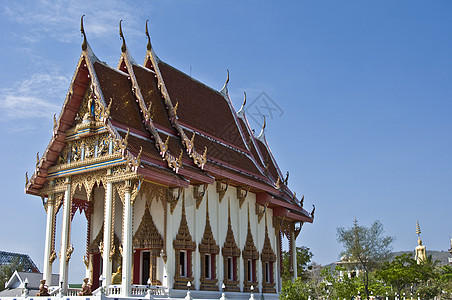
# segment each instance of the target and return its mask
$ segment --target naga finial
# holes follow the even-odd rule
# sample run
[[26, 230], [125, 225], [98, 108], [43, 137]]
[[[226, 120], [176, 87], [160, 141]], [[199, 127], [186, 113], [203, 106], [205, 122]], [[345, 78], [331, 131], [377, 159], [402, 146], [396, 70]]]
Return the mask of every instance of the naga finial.
[[151, 51], [152, 47], [149, 33], [148, 29], [148, 25], [147, 25], [149, 20], [146, 20], [146, 22], [145, 33], [148, 41], [147, 46], [147, 50], [150, 51]]
[[284, 183], [287, 187], [288, 183], [289, 175], [289, 171], [287, 171], [286, 174], [286, 178], [284, 179]]
[[56, 114], [53, 115], [54, 127], [53, 126], [54, 130], [56, 129], [58, 124], [57, 125]]
[[311, 212], [311, 216], [313, 220], [314, 219], [315, 207], [314, 203], [313, 206], [312, 204], [313, 208]]
[[119, 31], [120, 39], [121, 37], [123, 44], [122, 42], [121, 50], [123, 53], [126, 52], [127, 48], [126, 47], [125, 40], [122, 30], [122, 20], [120, 20], [119, 25]]
[[25, 182], [25, 187], [27, 187], [29, 182], [28, 173], [27, 171], [25, 174], [25, 178], [26, 184]]
[[87, 42], [86, 35], [84, 29], [83, 19], [85, 15], [82, 15], [81, 18], [81, 28], [80, 26], [81, 35], [82, 35], [84, 39], [81, 47], [83, 51], [86, 51], [87, 49]]
[[37, 152], [36, 157], [36, 166], [38, 166], [40, 161], [39, 152]]
[[229, 71], [227, 68], [227, 78], [225, 84], [226, 86], [229, 82]]

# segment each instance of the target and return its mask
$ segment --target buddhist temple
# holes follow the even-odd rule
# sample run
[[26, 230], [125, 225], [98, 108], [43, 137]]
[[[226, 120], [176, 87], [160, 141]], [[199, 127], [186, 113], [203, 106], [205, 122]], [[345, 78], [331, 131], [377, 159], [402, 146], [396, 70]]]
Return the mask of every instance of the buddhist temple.
[[[268, 299], [277, 299], [280, 288], [282, 240], [287, 238], [291, 255], [291, 275], [297, 278], [295, 244], [303, 223], [313, 223], [314, 212], [306, 212], [302, 203], [288, 187], [288, 178], [279, 169], [265, 136], [265, 121], [259, 135], [255, 135], [247, 120], [245, 109], [246, 97], [240, 110], [235, 111], [228, 93], [229, 75], [221, 91], [210, 88], [159, 59], [152, 46], [146, 23], [147, 49], [143, 64], [137, 63], [129, 53], [120, 21], [120, 55], [117, 67], [111, 67], [96, 57], [87, 40], [82, 17], [81, 28], [83, 39], [81, 54], [60, 113], [54, 119], [53, 135], [42, 156], [38, 156], [34, 173], [26, 178], [26, 193], [41, 197], [47, 214], [43, 277], [50, 284], [53, 264], [58, 264], [59, 286], [48, 286], [49, 295], [73, 296], [81, 293], [68, 287], [68, 274], [73, 258], [74, 246], [87, 248], [83, 258], [93, 295], [115, 298], [141, 297], [156, 298], [185, 298], [189, 288], [192, 298], [215, 299], [221, 298], [249, 299], [251, 292]], [[71, 232], [71, 223], [76, 211], [84, 212], [88, 232]], [[70, 238], [77, 234], [86, 234], [86, 245], [73, 245]], [[56, 226], [61, 229], [61, 236], [56, 236]]]

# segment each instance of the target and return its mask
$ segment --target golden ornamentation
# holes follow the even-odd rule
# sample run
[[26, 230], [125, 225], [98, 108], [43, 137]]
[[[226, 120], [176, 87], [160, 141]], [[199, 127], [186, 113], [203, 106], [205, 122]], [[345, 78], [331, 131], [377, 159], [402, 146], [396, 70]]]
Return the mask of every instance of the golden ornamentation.
[[[270, 263], [270, 268], [272, 268], [274, 263], [276, 262], [276, 255], [271, 246], [269, 235], [268, 234], [267, 219], [265, 216], [265, 234], [264, 243], [261, 255], [261, 260], [263, 264], [263, 277], [261, 278], [265, 278], [265, 265], [267, 262]], [[262, 284], [262, 292], [265, 293], [276, 293], [274, 275], [274, 273], [271, 279], [270, 277], [270, 282], [268, 283], [264, 280]]]
[[206, 204], [206, 222], [203, 236], [201, 242], [198, 247], [200, 254], [210, 254], [212, 257], [211, 265], [212, 271], [210, 275], [210, 279], [206, 279], [205, 268], [205, 259], [201, 258], [201, 276], [200, 281], [201, 283], [200, 290], [218, 291], [218, 287], [216, 284], [218, 280], [216, 273], [216, 257], [219, 253], [220, 249], [215, 240], [213, 236], [212, 230], [210, 222], [208, 200], [208, 195], [207, 193]]
[[279, 189], [277, 190], [281, 189], [281, 183], [279, 175], [275, 184], [275, 189]]
[[183, 151], [182, 149], [178, 158], [177, 158], [168, 152], [165, 153], [165, 158], [164, 158], [167, 162], [169, 168], [170, 168], [177, 173], [178, 173], [178, 171], [182, 166], [182, 159]]
[[123, 155], [128, 145], [128, 139], [130, 131], [129, 127], [125, 136], [126, 137], [122, 138], [120, 137], [114, 140], [114, 150], [117, 151], [121, 152]]
[[203, 186], [203, 190], [201, 192], [200, 189], [201, 185], [194, 185], [193, 188], [193, 197], [195, 200], [196, 205], [196, 209], [198, 209], [206, 192], [208, 184], [205, 184], [201, 186]]
[[228, 188], [230, 183], [230, 180], [220, 180], [216, 182], [216, 190], [219, 195], [219, 203], [221, 203]]
[[53, 251], [52, 252], [49, 259], [50, 264], [54, 264], [53, 263], [57, 257], [56, 253], [57, 252]]
[[25, 174], [25, 188], [27, 188], [29, 182], [28, 173], [27, 171]]
[[157, 249], [161, 250], [163, 247], [163, 240], [161, 236], [156, 227], [149, 209], [149, 205], [146, 204], [144, 213], [142, 219], [138, 228], [132, 239], [133, 248], [144, 249]]
[[83, 261], [86, 267], [86, 269], [89, 269], [89, 259], [85, 254], [83, 257]]
[[[183, 250], [187, 251], [187, 261], [191, 263], [191, 258], [192, 252], [196, 250], [197, 245], [192, 239], [186, 218], [185, 207], [185, 197], [182, 200], [182, 215], [179, 228], [176, 237], [173, 241], [173, 247], [175, 251], [175, 257], [178, 258], [180, 255], [180, 251]], [[187, 277], [181, 277], [178, 271], [176, 271], [174, 277], [174, 289], [182, 289], [186, 288], [187, 282], [193, 280], [192, 274], [189, 274], [188, 271], [192, 269], [190, 265], [187, 269]], [[175, 270], [179, 270], [180, 268], [180, 261], [176, 258], [176, 265]]]
[[144, 181], [141, 186], [140, 191], [140, 195], [145, 197], [146, 198], [146, 202], [149, 206], [155, 198], [156, 201], [160, 201], [163, 203], [167, 202], [166, 201], [167, 193], [167, 189], [164, 187], [145, 181]]
[[[239, 281], [237, 280], [229, 280], [228, 268], [225, 266], [228, 266], [228, 257], [232, 257], [233, 259], [237, 259], [240, 257], [241, 251], [238, 247], [235, 241], [234, 233], [232, 229], [231, 219], [230, 214], [230, 201], [228, 198], [228, 227], [226, 236], [224, 244], [222, 248], [223, 261], [224, 271], [224, 279], [223, 281], [226, 287], [227, 291], [240, 291], [240, 288], [238, 287]], [[233, 274], [237, 274], [237, 267], [233, 270]]]
[[207, 148], [206, 146], [204, 152], [202, 155], [200, 154], [195, 150], [192, 151], [190, 155], [196, 165], [202, 169], [203, 169], [207, 161], [207, 156], [206, 158], [207, 152]]
[[289, 171], [286, 172], [286, 177], [284, 181], [284, 185], [286, 185], [287, 187], [288, 183], [289, 175]]
[[239, 208], [241, 208], [243, 204], [250, 189], [250, 186], [245, 186], [247, 187], [236, 187], [236, 192], [237, 198], [239, 201]]
[[65, 259], [66, 257], [66, 263], [68, 263], [74, 250], [74, 248], [72, 244], [68, 247], [66, 254]]
[[[254, 273], [251, 277], [252, 279], [256, 279], [257, 277], [255, 273], [256, 269], [256, 262], [259, 258], [259, 254], [255, 245], [253, 237], [251, 230], [250, 221], [249, 202], [248, 205], [248, 220], [247, 235], [245, 244], [244, 248], [242, 252], [243, 262], [245, 267], [248, 260], [252, 260], [253, 267]], [[253, 286], [255, 287], [255, 292], [259, 292], [257, 288], [257, 281], [248, 281], [248, 268], [246, 267], [244, 269], [245, 273], [244, 274], [244, 292], [250, 292], [250, 287]]]
[[177, 188], [168, 188], [167, 193], [167, 201], [170, 205], [170, 210], [171, 214], [173, 214], [175, 207], [176, 207], [182, 191], [183, 190], [182, 188], [178, 188], [178, 193], [177, 198], [174, 194], [174, 190]]
[[255, 204], [255, 213], [258, 217], [258, 222], [259, 224], [261, 220], [264, 215], [264, 213], [265, 213], [268, 206], [268, 203], [266, 203], [263, 210], [261, 212], [260, 207], [260, 205], [256, 203]]

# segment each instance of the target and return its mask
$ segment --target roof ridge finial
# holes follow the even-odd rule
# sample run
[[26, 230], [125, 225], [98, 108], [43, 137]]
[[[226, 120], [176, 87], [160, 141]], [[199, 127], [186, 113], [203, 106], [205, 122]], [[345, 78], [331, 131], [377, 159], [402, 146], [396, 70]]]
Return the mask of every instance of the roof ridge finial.
[[264, 134], [264, 131], [266, 127], [266, 119], [265, 115], [263, 115], [263, 119], [264, 119], [262, 128], [260, 133], [258, 137], [259, 138], [263, 138]]
[[227, 78], [225, 84], [226, 86], [229, 82], [229, 71], [227, 68]]
[[152, 47], [149, 33], [148, 28], [148, 24], [147, 26], [149, 19], [146, 20], [145, 33], [148, 40], [147, 47], [148, 52], [149, 51], [151, 51]]
[[81, 17], [81, 28], [80, 26], [81, 35], [82, 35], [84, 39], [81, 47], [83, 51], [86, 51], [87, 49], [87, 42], [86, 35], [84, 29], [83, 19], [85, 15], [83, 14]]
[[241, 107], [237, 113], [239, 116], [243, 114], [244, 114], [245, 110], [244, 108], [246, 104], [246, 100], [247, 98], [245, 90], [244, 92], [244, 99], [242, 104]]
[[121, 19], [119, 23], [119, 31], [120, 39], [121, 37], [123, 44], [122, 42], [121, 50], [123, 53], [126, 52], [127, 48], [126, 47], [125, 39], [122, 31], [122, 24], [121, 24], [123, 20]]

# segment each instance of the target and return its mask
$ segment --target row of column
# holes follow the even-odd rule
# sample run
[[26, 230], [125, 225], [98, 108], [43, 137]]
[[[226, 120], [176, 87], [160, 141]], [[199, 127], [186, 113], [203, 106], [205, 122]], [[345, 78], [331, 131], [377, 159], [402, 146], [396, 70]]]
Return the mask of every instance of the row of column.
[[[122, 271], [122, 285], [121, 292], [123, 296], [128, 296], [131, 294], [132, 268], [132, 228], [133, 206], [131, 200], [131, 181], [126, 179], [126, 187], [124, 200], [124, 221], [123, 226], [124, 234], [123, 238]], [[59, 279], [60, 286], [63, 294], [67, 294], [68, 278], [68, 267], [69, 257], [67, 257], [69, 245], [70, 228], [71, 218], [71, 182], [70, 177], [66, 177], [66, 189], [64, 193], [63, 212], [62, 235], [60, 252]], [[109, 255], [112, 244], [112, 237], [110, 233], [112, 229], [113, 182], [107, 182], [105, 185], [105, 205], [103, 242], [104, 248], [103, 259], [102, 284], [105, 289], [112, 281], [112, 262]], [[55, 202], [54, 195], [50, 195], [47, 204], [46, 241], [44, 255], [44, 262], [43, 277], [49, 285], [51, 283], [52, 267], [50, 260], [52, 249], [53, 224], [55, 209]], [[293, 268], [292, 279], [297, 278], [297, 270], [295, 234], [293, 229], [290, 234], [290, 239], [291, 265]], [[107, 174], [111, 174], [109, 169]]]
[[[131, 289], [130, 283], [132, 279], [132, 225], [133, 207], [131, 201], [131, 181], [126, 179], [126, 187], [124, 200], [124, 234], [123, 238], [122, 285], [121, 291], [124, 296], [130, 295]], [[68, 176], [66, 179], [66, 189], [64, 193], [62, 231], [60, 253], [59, 278], [59, 284], [63, 295], [67, 295], [68, 279], [68, 265], [70, 256], [69, 249], [70, 230], [71, 220], [71, 187], [71, 180]], [[110, 233], [112, 229], [113, 182], [109, 182], [105, 184], [105, 205], [103, 242], [104, 246], [102, 278], [102, 284], [104, 288], [110, 284], [112, 279], [112, 262], [109, 255], [112, 244], [112, 237]], [[52, 193], [47, 202], [46, 239], [45, 243], [44, 256], [43, 279], [45, 279], [47, 284], [51, 284], [52, 270], [51, 256], [52, 254], [52, 242], [54, 231], [55, 197]]]

